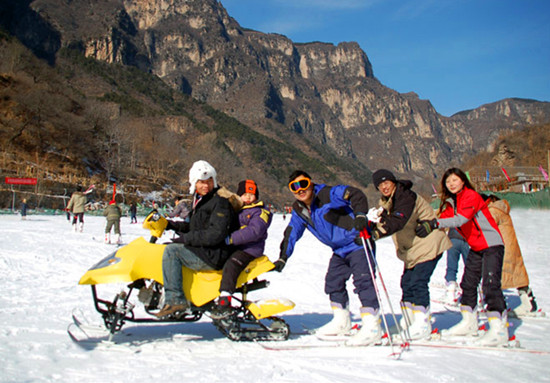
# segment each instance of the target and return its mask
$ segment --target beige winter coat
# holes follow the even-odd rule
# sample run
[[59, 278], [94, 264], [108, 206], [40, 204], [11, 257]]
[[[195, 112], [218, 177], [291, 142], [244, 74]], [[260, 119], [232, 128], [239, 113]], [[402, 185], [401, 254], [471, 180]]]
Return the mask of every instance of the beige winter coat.
[[70, 200], [67, 206], [67, 210], [70, 211], [75, 214], [79, 213], [83, 213], [85, 210], [85, 205], [87, 201], [87, 199], [85, 195], [81, 192], [74, 192], [72, 195]]
[[[411, 269], [420, 263], [432, 260], [438, 255], [452, 247], [452, 243], [443, 230], [435, 230], [425, 238], [418, 237], [415, 231], [417, 224], [417, 220], [428, 220], [436, 218], [435, 212], [428, 202], [419, 195], [417, 195], [415, 206], [411, 216], [403, 228], [392, 235], [393, 240], [398, 258], [402, 260], [405, 264], [405, 269]], [[388, 212], [392, 212], [392, 197], [385, 202], [382, 198], [379, 202], [379, 206], [382, 206]]]
[[488, 207], [490, 212], [497, 224], [503, 238], [505, 250], [501, 281], [502, 289], [517, 288], [524, 287], [529, 285], [529, 280], [517, 238], [510, 215], [510, 204], [505, 200], [500, 200], [489, 203]]

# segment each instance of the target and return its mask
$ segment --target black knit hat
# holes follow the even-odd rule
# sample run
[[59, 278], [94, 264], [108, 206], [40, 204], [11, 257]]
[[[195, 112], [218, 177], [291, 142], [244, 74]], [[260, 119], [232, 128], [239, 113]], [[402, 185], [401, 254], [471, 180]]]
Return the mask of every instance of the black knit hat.
[[378, 189], [378, 186], [383, 182], [387, 180], [389, 180], [395, 183], [397, 182], [397, 180], [394, 175], [393, 173], [388, 170], [384, 169], [380, 169], [373, 173], [372, 177], [374, 186]]
[[246, 193], [254, 194], [258, 200], [259, 196], [259, 190], [256, 183], [252, 180], [248, 179], [240, 182], [238, 185], [237, 191], [237, 195], [241, 196]]

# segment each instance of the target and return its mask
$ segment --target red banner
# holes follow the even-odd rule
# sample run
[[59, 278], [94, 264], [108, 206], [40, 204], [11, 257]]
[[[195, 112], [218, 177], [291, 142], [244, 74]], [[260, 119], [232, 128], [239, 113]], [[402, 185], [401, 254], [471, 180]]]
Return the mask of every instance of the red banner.
[[507, 172], [504, 168], [501, 168], [502, 171], [504, 175], [508, 182], [512, 181], [511, 180]]
[[8, 184], [27, 185], [36, 185], [37, 183], [37, 178], [19, 178], [9, 177], [5, 177], [5, 183]]

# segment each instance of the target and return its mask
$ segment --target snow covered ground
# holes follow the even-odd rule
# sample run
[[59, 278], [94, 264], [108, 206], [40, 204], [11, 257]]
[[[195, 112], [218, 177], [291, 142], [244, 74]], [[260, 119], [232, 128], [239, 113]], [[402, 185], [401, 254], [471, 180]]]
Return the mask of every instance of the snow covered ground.
[[[87, 351], [71, 341], [66, 332], [74, 309], [94, 324], [102, 323], [99, 314], [95, 312], [89, 287], [77, 285], [81, 275], [91, 266], [115, 249], [100, 242], [105, 222], [104, 218], [87, 216], [84, 233], [73, 233], [65, 217], [30, 215], [25, 222], [15, 215], [0, 216], [0, 357], [0, 382], [126, 382], [130, 381], [233, 382], [459, 382], [491, 381], [506, 382], [550, 381], [550, 356], [502, 351], [459, 350], [413, 347], [398, 360], [389, 357], [390, 347], [349, 348], [341, 347], [286, 351], [269, 351], [254, 343], [237, 343], [224, 338], [206, 318], [194, 323], [154, 325], [128, 323], [120, 334], [115, 335], [116, 347], [102, 345]], [[266, 278], [271, 281], [270, 287], [251, 294], [251, 298], [284, 297], [295, 301], [296, 307], [282, 316], [296, 332], [322, 325], [331, 318], [327, 295], [323, 293], [324, 275], [331, 252], [308, 234], [301, 241], [283, 273], [267, 273]], [[533, 288], [540, 308], [549, 312], [550, 298], [548, 277], [550, 225], [550, 211], [514, 210], [513, 217]], [[510, 332], [515, 334], [523, 347], [550, 351], [550, 318], [511, 320]], [[395, 310], [399, 305], [402, 264], [395, 256], [391, 239], [378, 241], [377, 258]], [[277, 215], [270, 229], [266, 254], [276, 260], [286, 222]], [[434, 303], [432, 307], [436, 328], [445, 329], [457, 322], [460, 315]], [[139, 225], [131, 225], [128, 218], [122, 218], [122, 229], [125, 242], [149, 234]], [[431, 280], [435, 284], [443, 282], [445, 263], [444, 257]], [[359, 321], [357, 297], [351, 292], [354, 321]], [[509, 306], [514, 307], [519, 301], [515, 293], [507, 293]], [[441, 297], [443, 290], [434, 286], [431, 291], [433, 298]], [[294, 339], [284, 343], [304, 341]]]

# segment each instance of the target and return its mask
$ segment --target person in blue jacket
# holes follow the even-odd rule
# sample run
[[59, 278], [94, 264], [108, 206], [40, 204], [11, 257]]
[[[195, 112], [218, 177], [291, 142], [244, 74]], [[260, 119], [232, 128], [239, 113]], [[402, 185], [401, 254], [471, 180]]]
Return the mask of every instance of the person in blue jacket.
[[343, 185], [331, 186], [313, 183], [311, 178], [305, 171], [297, 170], [290, 175], [288, 187], [296, 199], [292, 207], [291, 219], [285, 231], [279, 258], [275, 263], [276, 271], [282, 271], [288, 259], [292, 254], [296, 243], [307, 229], [320, 241], [331, 248], [333, 252], [325, 278], [325, 293], [329, 295], [333, 312], [333, 320], [316, 330], [316, 334], [327, 337], [349, 335], [351, 328], [348, 293], [346, 287], [347, 280], [353, 275], [354, 292], [358, 295], [361, 305], [362, 328], [348, 339], [347, 345], [370, 345], [379, 341], [382, 334], [380, 323], [379, 305], [365, 252], [358, 233], [367, 227], [368, 202], [364, 193], [355, 187]]

